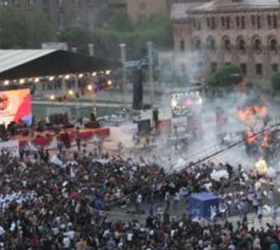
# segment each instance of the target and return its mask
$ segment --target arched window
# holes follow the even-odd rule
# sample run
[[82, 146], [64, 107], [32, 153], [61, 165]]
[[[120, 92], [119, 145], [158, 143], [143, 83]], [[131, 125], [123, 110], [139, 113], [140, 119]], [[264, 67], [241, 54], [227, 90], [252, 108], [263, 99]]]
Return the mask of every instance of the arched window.
[[211, 37], [207, 39], [207, 49], [211, 51], [215, 51], [216, 49], [216, 45], [215, 41], [213, 37]]
[[255, 51], [259, 53], [260, 51], [261, 53], [261, 40], [259, 39], [255, 39], [253, 44], [254, 50]]
[[200, 38], [196, 38], [194, 41], [193, 46], [194, 44], [194, 49], [196, 50], [200, 50], [201, 48], [201, 42]]
[[275, 38], [271, 38], [273, 39], [270, 39], [269, 44], [269, 50], [275, 52], [277, 51], [277, 40]]
[[224, 50], [229, 51], [231, 50], [231, 44], [229, 39], [228, 38], [224, 39], [223, 45], [224, 49]]
[[243, 53], [247, 52], [246, 51], [246, 44], [244, 40], [245, 39], [240, 39], [238, 42], [238, 50]]

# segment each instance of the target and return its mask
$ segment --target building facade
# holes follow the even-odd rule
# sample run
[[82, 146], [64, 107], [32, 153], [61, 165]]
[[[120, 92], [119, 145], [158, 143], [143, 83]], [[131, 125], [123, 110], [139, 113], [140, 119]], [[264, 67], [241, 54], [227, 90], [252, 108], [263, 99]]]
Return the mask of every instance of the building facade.
[[102, 15], [102, 11], [109, 8], [111, 12], [115, 9], [126, 9], [126, 5], [125, 0], [0, 0], [0, 6], [5, 6], [12, 5], [25, 11], [31, 11], [37, 8], [42, 10], [46, 15], [53, 25], [58, 29], [62, 29], [66, 27], [80, 27], [93, 28], [96, 24], [96, 20], [98, 17], [98, 15]]
[[132, 21], [137, 22], [147, 18], [148, 17], [152, 14], [164, 14], [169, 15], [171, 10], [172, 4], [179, 3], [186, 3], [194, 1], [197, 2], [208, 2], [211, 0], [126, 0], [127, 12], [130, 17]]
[[243, 74], [247, 79], [260, 82], [269, 81], [274, 73], [279, 71], [280, 55], [280, 0], [214, 0], [209, 3], [201, 4], [188, 4], [174, 5], [171, 14], [173, 21], [174, 53], [175, 63], [177, 70], [191, 74], [200, 74], [207, 77], [221, 67], [229, 63], [233, 63], [240, 66]]

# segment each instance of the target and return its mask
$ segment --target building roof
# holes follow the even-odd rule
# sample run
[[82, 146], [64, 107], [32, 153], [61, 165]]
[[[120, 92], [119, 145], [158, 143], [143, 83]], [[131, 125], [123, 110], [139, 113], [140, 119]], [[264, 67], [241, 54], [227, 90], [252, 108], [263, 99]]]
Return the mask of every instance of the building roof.
[[87, 72], [100, 71], [114, 68], [122, 66], [120, 62], [91, 57], [76, 53], [61, 50], [45, 49], [40, 49], [36, 50], [0, 50], [0, 80], [21, 78], [26, 77], [31, 77], [52, 75], [67, 74], [83, 72]]
[[271, 8], [280, 7], [280, 3], [279, 0], [241, 0], [238, 2], [234, 2], [231, 0], [216, 0], [209, 2], [192, 9], [194, 11], [233, 11], [241, 8], [244, 9], [264, 9]]
[[201, 3], [176, 3], [172, 5], [171, 12], [171, 19], [183, 19], [187, 17], [187, 12], [192, 9], [201, 5], [203, 4]]
[[174, 19], [183, 19], [187, 17], [189, 11], [190, 12], [197, 12], [218, 11], [233, 11], [243, 9], [273, 9], [279, 7], [280, 9], [280, 1], [278, 0], [241, 0], [238, 2], [234, 2], [231, 0], [213, 0], [213, 1], [205, 3], [182, 3], [174, 4], [172, 5], [171, 14], [171, 18]]
[[52, 53], [57, 50], [47, 49], [44, 49], [40, 50], [0, 50], [0, 73], [4, 72], [11, 69], [37, 59], [44, 56]]

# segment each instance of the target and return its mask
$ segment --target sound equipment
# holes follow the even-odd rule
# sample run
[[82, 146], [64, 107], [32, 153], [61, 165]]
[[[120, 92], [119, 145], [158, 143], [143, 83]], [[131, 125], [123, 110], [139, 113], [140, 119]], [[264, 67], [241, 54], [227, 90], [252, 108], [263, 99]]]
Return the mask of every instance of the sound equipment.
[[145, 133], [143, 134], [150, 133], [151, 129], [151, 123], [150, 119], [146, 119], [148, 120], [141, 120], [136, 122], [138, 126], [138, 130], [139, 134]]
[[92, 122], [94, 121], [91, 121], [86, 124], [85, 125], [86, 128], [95, 128], [93, 129], [97, 128], [100, 128], [101, 127], [98, 121]]
[[136, 68], [134, 71], [133, 91], [133, 109], [136, 110], [141, 110], [143, 105], [143, 75], [142, 68]]

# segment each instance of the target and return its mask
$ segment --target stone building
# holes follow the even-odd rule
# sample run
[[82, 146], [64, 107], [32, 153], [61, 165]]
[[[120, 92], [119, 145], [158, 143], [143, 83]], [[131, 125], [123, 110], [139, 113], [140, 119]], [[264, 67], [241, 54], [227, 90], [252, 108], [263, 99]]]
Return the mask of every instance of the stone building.
[[279, 71], [280, 55], [280, 0], [214, 0], [210, 2], [202, 4], [174, 4], [171, 13], [171, 17], [173, 21], [174, 51], [175, 65], [178, 71], [189, 74], [194, 74], [206, 76], [214, 72], [219, 68], [229, 63], [233, 63], [240, 66], [243, 74], [251, 81], [263, 82], [269, 81], [274, 72]]

